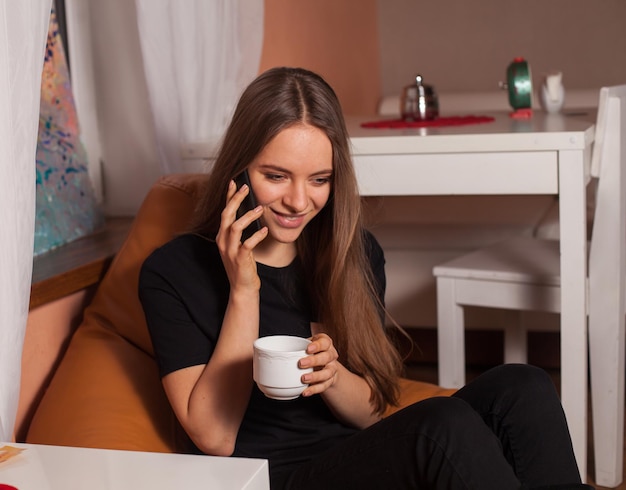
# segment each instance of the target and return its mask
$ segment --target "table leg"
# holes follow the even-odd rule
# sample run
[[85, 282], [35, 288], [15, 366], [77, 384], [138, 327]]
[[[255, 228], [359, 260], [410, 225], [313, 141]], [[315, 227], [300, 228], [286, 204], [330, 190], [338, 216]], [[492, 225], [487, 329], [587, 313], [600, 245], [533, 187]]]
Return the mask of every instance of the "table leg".
[[578, 466], [583, 480], [587, 479], [587, 369], [588, 365], [587, 340], [587, 256], [585, 174], [584, 157], [583, 151], [568, 150], [559, 152], [559, 201], [560, 223], [561, 279], [561, 399], [568, 422]]

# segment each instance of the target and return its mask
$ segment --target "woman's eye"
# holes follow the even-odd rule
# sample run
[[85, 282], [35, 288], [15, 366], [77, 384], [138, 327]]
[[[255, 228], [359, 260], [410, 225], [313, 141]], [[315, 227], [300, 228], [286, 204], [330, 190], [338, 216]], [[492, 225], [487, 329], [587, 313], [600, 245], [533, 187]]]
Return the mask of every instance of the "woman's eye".
[[330, 182], [331, 181], [330, 177], [321, 177], [314, 179], [314, 183], [317, 185], [324, 185]]
[[278, 174], [266, 174], [266, 178], [269, 180], [274, 181], [279, 181], [283, 179], [283, 176]]

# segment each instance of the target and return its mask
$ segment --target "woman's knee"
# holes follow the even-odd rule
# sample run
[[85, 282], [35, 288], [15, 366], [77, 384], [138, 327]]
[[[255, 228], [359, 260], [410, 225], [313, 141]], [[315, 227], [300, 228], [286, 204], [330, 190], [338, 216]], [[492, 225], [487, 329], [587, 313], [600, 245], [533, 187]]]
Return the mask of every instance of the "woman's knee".
[[503, 364], [490, 369], [473, 380], [457, 393], [465, 391], [476, 392], [480, 396], [481, 392], [487, 393], [514, 394], [526, 394], [538, 396], [556, 392], [555, 386], [552, 380], [545, 370], [528, 364]]
[[550, 377], [544, 369], [528, 364], [503, 364], [492, 369], [493, 372], [502, 371], [504, 375], [523, 379], [547, 381], [551, 381]]
[[500, 384], [509, 387], [517, 392], [533, 396], [556, 395], [556, 388], [554, 383], [546, 371], [538, 367], [526, 364], [505, 364], [492, 369], [493, 376], [500, 379], [494, 382], [494, 386]]
[[[512, 413], [521, 414], [528, 419], [534, 419], [544, 416], [549, 413], [561, 416], [562, 410], [557, 390], [551, 378], [543, 369], [525, 364], [507, 364], [492, 369], [484, 373], [454, 395], [466, 401], [485, 418], [491, 419], [494, 415], [502, 419]], [[541, 403], [536, 402], [541, 399]]]
[[[507, 364], [490, 369], [473, 380], [453, 395], [454, 398], [460, 398], [466, 402], [484, 417], [491, 417], [494, 413], [503, 417], [512, 410], [529, 414], [546, 411], [561, 412], [560, 402], [556, 388], [551, 378], [543, 369], [525, 364]], [[543, 402], [538, 405], [537, 400], [541, 400]]]

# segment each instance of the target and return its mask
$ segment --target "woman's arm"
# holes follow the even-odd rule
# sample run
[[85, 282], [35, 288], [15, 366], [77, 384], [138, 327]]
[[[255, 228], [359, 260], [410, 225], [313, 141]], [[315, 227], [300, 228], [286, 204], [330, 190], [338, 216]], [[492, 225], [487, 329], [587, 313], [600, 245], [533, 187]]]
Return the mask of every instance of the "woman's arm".
[[163, 378], [163, 386], [174, 411], [181, 425], [200, 450], [208, 454], [224, 456], [230, 456], [234, 449], [236, 437], [248, 403], [252, 387], [252, 344], [258, 336], [258, 321], [259, 301], [258, 294], [231, 294], [219, 338], [211, 358], [206, 365], [194, 366], [173, 372]]
[[249, 400], [253, 382], [252, 367], [253, 343], [259, 334], [259, 323], [260, 283], [252, 250], [267, 234], [267, 227], [260, 230], [242, 244], [241, 237], [243, 229], [260, 216], [262, 209], [258, 208], [247, 213], [236, 221], [236, 211], [248, 191], [245, 187], [237, 193], [233, 182], [231, 182], [216, 241], [230, 285], [230, 294], [218, 339], [208, 364], [181, 369], [163, 377], [163, 386], [174, 411], [184, 429], [200, 450], [208, 454], [219, 455], [231, 455], [234, 450], [237, 434]]

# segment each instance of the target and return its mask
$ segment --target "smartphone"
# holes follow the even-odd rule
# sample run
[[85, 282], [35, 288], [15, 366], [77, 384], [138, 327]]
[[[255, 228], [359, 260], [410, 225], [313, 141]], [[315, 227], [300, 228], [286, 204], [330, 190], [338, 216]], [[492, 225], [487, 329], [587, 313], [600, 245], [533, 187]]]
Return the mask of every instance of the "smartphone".
[[[238, 209], [236, 215], [237, 220], [247, 212], [257, 207], [257, 203], [251, 185], [247, 169], [234, 178], [238, 190], [245, 184], [249, 187], [249, 192]], [[255, 232], [260, 230], [262, 227], [260, 219], [256, 219], [243, 231], [241, 241], [243, 242], [252, 236]]]

